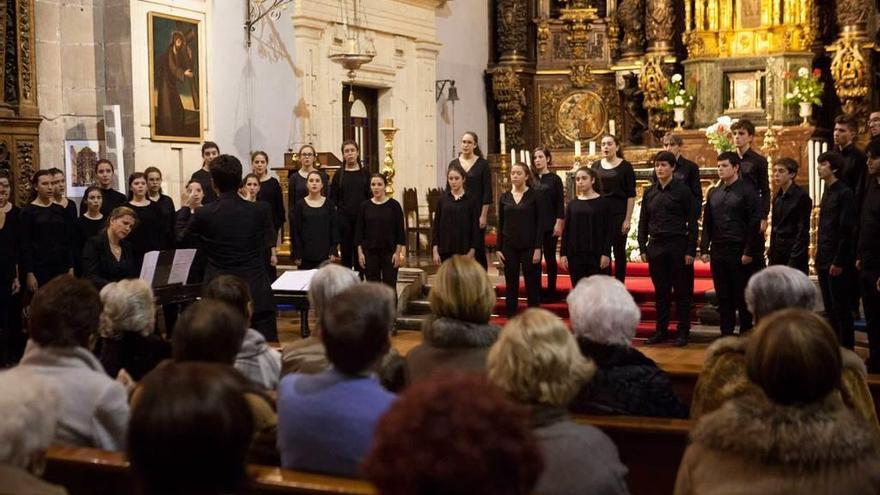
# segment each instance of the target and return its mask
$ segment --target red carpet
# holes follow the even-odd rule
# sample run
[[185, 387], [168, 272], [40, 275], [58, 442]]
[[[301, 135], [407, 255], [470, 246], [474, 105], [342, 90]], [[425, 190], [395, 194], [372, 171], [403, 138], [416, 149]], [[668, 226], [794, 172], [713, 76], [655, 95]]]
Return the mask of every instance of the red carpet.
[[[627, 267], [626, 288], [630, 292], [641, 311], [641, 320], [637, 330], [637, 337], [647, 337], [655, 330], [656, 313], [654, 288], [649, 275], [647, 263], [628, 263]], [[713, 282], [711, 278], [711, 272], [708, 264], [697, 262], [695, 266], [695, 276], [693, 306], [691, 313], [691, 319], [692, 325], [696, 323], [696, 315], [698, 308], [706, 303], [706, 292], [713, 289]], [[560, 266], [560, 274], [557, 281], [557, 290], [561, 296], [559, 300], [541, 304], [541, 307], [558, 315], [568, 323], [569, 313], [565, 298], [571, 289], [571, 281], [567, 273]], [[505, 314], [505, 306], [503, 297], [506, 286], [502, 283], [495, 288], [498, 300], [494, 309], [492, 321], [497, 324], [502, 325], [508, 320], [504, 317], [499, 315]], [[526, 309], [524, 282], [520, 279], [520, 298], [518, 312]], [[670, 326], [670, 330], [674, 332], [676, 324], [675, 315], [675, 308], [673, 303]], [[547, 283], [547, 277], [542, 275], [542, 293], [546, 293]]]

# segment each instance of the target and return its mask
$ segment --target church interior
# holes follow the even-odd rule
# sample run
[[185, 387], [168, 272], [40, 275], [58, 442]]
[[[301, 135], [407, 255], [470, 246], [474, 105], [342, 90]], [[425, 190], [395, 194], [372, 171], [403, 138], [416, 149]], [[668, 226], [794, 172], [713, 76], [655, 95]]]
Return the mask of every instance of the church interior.
[[[488, 493], [880, 493], [880, 166], [880, 0], [11, 0], [0, 3], [3, 74], [0, 103], [0, 258], [0, 404], [0, 415], [32, 417], [1, 424], [0, 477], [23, 493], [300, 493], [320, 494]], [[227, 275], [243, 279], [245, 334], [238, 337], [234, 377], [228, 363], [194, 366], [186, 355], [185, 332], [230, 309], [205, 306], [207, 287]], [[96, 299], [100, 315], [83, 342], [50, 343], [44, 321], [78, 322], [89, 303], [65, 305], [61, 276], [71, 292], [85, 276], [83, 246], [100, 236], [110, 265], [128, 258], [127, 235], [138, 263], [128, 277], [103, 275], [80, 301]], [[183, 410], [161, 409], [158, 391], [189, 386], [194, 398], [220, 381], [246, 399], [248, 437], [239, 459], [232, 459], [233, 413], [203, 420], [187, 436]], [[360, 303], [349, 304], [338, 279], [312, 291], [328, 260], [365, 279], [378, 233], [395, 237], [375, 278], [394, 289], [390, 297], [376, 285]], [[59, 379], [68, 364], [52, 364], [63, 348], [120, 390], [121, 403], [81, 424], [63, 417], [107, 399], [111, 386], [92, 398], [98, 378]], [[208, 195], [272, 203], [255, 222], [223, 223], [231, 242], [210, 232]], [[379, 345], [353, 330], [334, 339], [329, 323], [375, 326], [389, 297], [393, 313], [381, 353], [350, 373], [342, 362]], [[595, 197], [613, 196], [617, 187], [622, 211], [607, 201], [589, 217], [602, 242], [580, 265], [574, 209]], [[108, 289], [140, 275], [152, 314], [107, 313], [115, 303]], [[315, 242], [302, 226], [328, 205], [331, 253], [311, 265], [303, 256]], [[238, 367], [249, 342], [278, 362], [266, 387]], [[74, 214], [39, 241], [26, 211], [40, 211], [43, 199]], [[58, 419], [38, 424], [24, 407], [44, 390], [35, 375], [55, 384]], [[57, 237], [70, 236], [71, 263], [44, 281], [37, 267]], [[501, 405], [519, 408], [528, 439], [484, 416], [497, 391]], [[148, 233], [139, 200], [153, 208], [151, 177], [157, 173], [157, 196], [169, 199], [162, 227]], [[482, 313], [451, 338], [441, 332], [445, 312]], [[235, 161], [241, 188], [221, 189], [218, 159]], [[111, 334], [115, 318], [132, 329], [148, 322], [139, 345]], [[471, 227], [439, 219], [464, 198]], [[452, 229], [471, 237], [462, 251], [441, 251]], [[240, 241], [240, 259], [221, 270], [218, 252]], [[207, 331], [191, 338], [207, 354], [224, 352]], [[391, 203], [400, 212], [370, 223], [368, 208]], [[88, 211], [98, 215], [91, 237], [76, 233]], [[359, 207], [343, 212], [353, 187], [365, 191]], [[415, 372], [428, 361], [452, 374]], [[41, 179], [58, 174], [53, 193], [45, 193]], [[334, 404], [315, 390], [337, 386]], [[145, 360], [155, 360], [141, 377], [130, 372]], [[192, 459], [203, 455], [219, 463], [213, 470]], [[535, 189], [534, 221], [523, 214]], [[515, 247], [524, 230], [536, 246]], [[108, 190], [123, 194], [107, 212]], [[271, 334], [256, 323], [261, 314], [270, 318]], [[309, 389], [301, 376], [325, 377]], [[102, 358], [118, 344], [119, 362]], [[357, 382], [368, 377], [382, 393]], [[482, 377], [475, 385], [460, 370]], [[473, 181], [485, 181], [474, 199]]]

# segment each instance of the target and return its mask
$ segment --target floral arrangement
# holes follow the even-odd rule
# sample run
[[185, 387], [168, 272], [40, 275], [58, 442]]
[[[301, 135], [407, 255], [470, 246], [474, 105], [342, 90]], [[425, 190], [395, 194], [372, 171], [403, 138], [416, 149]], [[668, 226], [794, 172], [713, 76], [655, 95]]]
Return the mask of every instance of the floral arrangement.
[[638, 242], [638, 227], [642, 201], [640, 196], [634, 204], [630, 230], [629, 230], [626, 241], [625, 248], [627, 260], [635, 262], [641, 262], [640, 256], [641, 254]]
[[705, 129], [705, 134], [709, 142], [717, 152], [733, 151], [735, 147], [732, 141], [732, 133], [730, 127], [736, 121], [729, 117], [723, 115], [717, 118], [716, 122]]
[[823, 91], [824, 85], [820, 80], [821, 74], [821, 70], [817, 68], [813, 69], [812, 73], [805, 67], [801, 67], [798, 71], [796, 77], [792, 78], [790, 72], [786, 71], [784, 74], [784, 78], [791, 81], [791, 91], [787, 93], [784, 98], [784, 103], [788, 105], [796, 105], [802, 103], [809, 103], [820, 106], [822, 105], [821, 98]]
[[677, 107], [682, 108], [691, 106], [695, 98], [693, 93], [684, 88], [683, 79], [682, 74], [674, 74], [666, 85], [662, 108], [667, 111]]

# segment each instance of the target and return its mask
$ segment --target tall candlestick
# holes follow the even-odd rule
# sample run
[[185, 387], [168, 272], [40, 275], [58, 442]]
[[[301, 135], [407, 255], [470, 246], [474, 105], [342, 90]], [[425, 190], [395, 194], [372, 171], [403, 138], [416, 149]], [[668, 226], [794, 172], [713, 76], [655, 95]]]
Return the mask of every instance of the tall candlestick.
[[500, 146], [501, 150], [501, 154], [506, 154], [506, 140], [505, 129], [505, 125], [503, 122], [499, 124]]
[[596, 156], [596, 145], [595, 141], [590, 141], [589, 144], [589, 156]]
[[575, 157], [580, 157], [581, 155], [581, 144], [580, 140], [576, 140], [574, 144], [574, 151]]
[[614, 119], [610, 119], [608, 122], [609, 132], [612, 135], [616, 136], [616, 124]]

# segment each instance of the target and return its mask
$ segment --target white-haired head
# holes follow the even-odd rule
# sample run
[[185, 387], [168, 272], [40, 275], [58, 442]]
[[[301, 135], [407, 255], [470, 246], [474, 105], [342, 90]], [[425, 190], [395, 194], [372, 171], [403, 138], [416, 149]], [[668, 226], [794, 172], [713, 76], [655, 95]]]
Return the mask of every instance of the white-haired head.
[[0, 464], [7, 464], [26, 470], [33, 460], [46, 450], [54, 438], [57, 419], [57, 396], [53, 387], [43, 377], [19, 367], [0, 372], [0, 448]]
[[357, 273], [340, 265], [331, 263], [326, 265], [319, 269], [311, 279], [308, 294], [310, 306], [314, 311], [317, 319], [320, 322], [322, 315], [334, 297], [349, 287], [360, 282]]
[[632, 297], [621, 282], [614, 278], [603, 275], [594, 275], [581, 280], [568, 296], [567, 300], [572, 328], [576, 335], [601, 344], [629, 345], [640, 319], [640, 311]]
[[762, 270], [751, 277], [745, 289], [745, 301], [749, 310], [755, 317], [756, 321], [775, 311], [790, 308], [801, 308], [813, 311], [817, 298], [817, 291], [815, 286], [806, 274], [794, 268], [783, 265], [773, 265]]
[[103, 307], [100, 319], [99, 328], [101, 336], [107, 338], [118, 338], [122, 332], [134, 332], [148, 337], [154, 330], [156, 310], [152, 290], [149, 284], [141, 279], [127, 279], [107, 284], [101, 289], [100, 296]]

